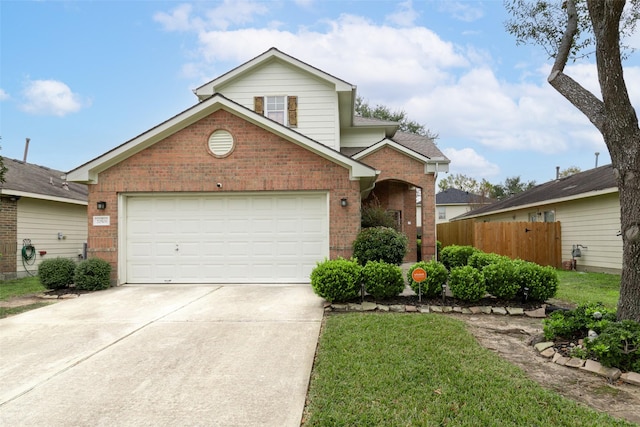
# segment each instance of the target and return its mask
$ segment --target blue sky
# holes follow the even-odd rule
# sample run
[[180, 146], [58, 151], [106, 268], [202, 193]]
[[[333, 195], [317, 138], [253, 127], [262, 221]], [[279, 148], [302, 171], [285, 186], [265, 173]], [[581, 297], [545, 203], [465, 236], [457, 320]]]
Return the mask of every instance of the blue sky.
[[[600, 152], [599, 165], [611, 162], [606, 147], [593, 125], [545, 82], [551, 65], [541, 47], [518, 46], [502, 25], [507, 17], [501, 0], [435, 1], [232, 0], [183, 2], [167, 1], [9, 1], [0, 1], [0, 128], [2, 156], [22, 160], [26, 137], [31, 139], [27, 161], [65, 171], [71, 170], [153, 127], [198, 102], [191, 90], [273, 47], [356, 85], [359, 94], [373, 106], [379, 104], [406, 111], [410, 119], [420, 122], [439, 135], [438, 146], [452, 161], [449, 171], [496, 183], [513, 176], [542, 183], [555, 177], [555, 167], [577, 166], [584, 170], [595, 166], [595, 152]], [[599, 95], [593, 58], [570, 65], [566, 72]], [[627, 62], [625, 72], [632, 101], [640, 102], [640, 67], [637, 54]], [[629, 44], [640, 48], [640, 37], [633, 38]]]

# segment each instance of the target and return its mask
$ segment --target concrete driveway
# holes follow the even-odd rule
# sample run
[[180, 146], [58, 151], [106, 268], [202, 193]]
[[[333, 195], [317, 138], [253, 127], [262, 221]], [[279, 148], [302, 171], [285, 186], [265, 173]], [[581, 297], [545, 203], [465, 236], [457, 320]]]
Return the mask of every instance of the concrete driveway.
[[0, 425], [17, 426], [299, 426], [301, 419], [323, 313], [322, 299], [314, 295], [309, 285], [278, 286], [232, 285], [227, 286], [175, 285], [128, 285], [63, 301], [47, 307], [0, 320]]

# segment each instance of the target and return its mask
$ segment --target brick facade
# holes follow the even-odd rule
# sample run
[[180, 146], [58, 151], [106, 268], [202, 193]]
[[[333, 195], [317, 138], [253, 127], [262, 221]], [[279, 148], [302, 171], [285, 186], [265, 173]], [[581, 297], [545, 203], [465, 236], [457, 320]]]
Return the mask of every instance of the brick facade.
[[[208, 192], [285, 191], [309, 191], [320, 190], [329, 192], [330, 237], [330, 257], [350, 257], [352, 252], [351, 246], [360, 228], [360, 195], [359, 182], [349, 180], [349, 170], [283, 139], [224, 110], [219, 110], [176, 133], [100, 173], [97, 184], [89, 185], [89, 200], [88, 204], [89, 230], [88, 246], [90, 255], [105, 259], [113, 265], [114, 278], [117, 273], [118, 251], [118, 194], [142, 192]], [[223, 158], [214, 157], [208, 150], [208, 139], [212, 132], [220, 129], [226, 130], [234, 136], [234, 148], [231, 154]], [[91, 222], [94, 215], [110, 215], [110, 226], [94, 227]], [[107, 202], [106, 210], [97, 211], [96, 204], [99, 200]], [[342, 207], [339, 202], [343, 197], [349, 201], [347, 207]], [[218, 181], [223, 184], [223, 189], [217, 188]]]
[[377, 181], [374, 193], [384, 207], [388, 209], [401, 210], [403, 223], [402, 230], [409, 238], [409, 250], [404, 262], [415, 262], [417, 258], [416, 248], [414, 242], [417, 234], [416, 217], [416, 195], [414, 187], [420, 187], [422, 191], [422, 260], [430, 260], [435, 254], [436, 235], [435, 230], [435, 178], [433, 174], [425, 174], [425, 167], [424, 163], [411, 158], [393, 148], [387, 146], [360, 159], [364, 163], [381, 171]]
[[0, 280], [12, 279], [16, 277], [17, 267], [17, 208], [18, 201], [12, 200], [8, 197], [0, 197]]

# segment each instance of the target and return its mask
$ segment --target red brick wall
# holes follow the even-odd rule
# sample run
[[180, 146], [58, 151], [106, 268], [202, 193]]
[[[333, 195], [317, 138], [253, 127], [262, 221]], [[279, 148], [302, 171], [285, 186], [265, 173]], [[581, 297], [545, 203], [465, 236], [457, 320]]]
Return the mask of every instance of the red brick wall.
[[[381, 171], [378, 181], [378, 185], [386, 180], [400, 181], [422, 189], [422, 259], [429, 261], [435, 254], [435, 178], [433, 174], [425, 174], [425, 168], [424, 163], [417, 161], [390, 147], [385, 147], [361, 159], [361, 161]], [[404, 194], [404, 204], [406, 211], [403, 211], [403, 220], [406, 232], [410, 242], [410, 250], [413, 250], [412, 242], [416, 235], [415, 212], [415, 192], [413, 192], [414, 200], [410, 201], [411, 193], [408, 189]], [[409, 253], [405, 259], [411, 263], [415, 258], [415, 254]], [[406, 223], [409, 218], [413, 221], [411, 227]]]
[[0, 280], [16, 278], [17, 264], [17, 205], [18, 201], [13, 201], [6, 197], [0, 197]]
[[[352, 243], [358, 233], [360, 225], [359, 205], [360, 201], [359, 182], [350, 180], [348, 170], [256, 126], [228, 112], [220, 110], [157, 143], [99, 174], [98, 184], [89, 186], [89, 232], [88, 245], [90, 254], [108, 260], [117, 272], [118, 193], [151, 192], [221, 192], [313, 190], [330, 191], [330, 256], [334, 258], [338, 256], [350, 257]], [[212, 132], [219, 129], [227, 130], [233, 135], [235, 143], [234, 151], [226, 158], [216, 158], [208, 152], [208, 139]], [[111, 226], [92, 227], [93, 215], [110, 215]], [[96, 209], [96, 201], [107, 201], [107, 209], [101, 212]], [[340, 198], [347, 198], [349, 203], [346, 209], [340, 206]], [[218, 182], [223, 184], [222, 190], [215, 186]]]

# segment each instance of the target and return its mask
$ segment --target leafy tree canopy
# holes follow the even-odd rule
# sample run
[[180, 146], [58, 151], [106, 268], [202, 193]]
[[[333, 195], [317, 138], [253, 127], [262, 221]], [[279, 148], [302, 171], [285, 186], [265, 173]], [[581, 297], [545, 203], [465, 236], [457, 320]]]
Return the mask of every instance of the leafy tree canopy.
[[449, 175], [445, 178], [440, 180], [438, 184], [439, 191], [443, 191], [449, 188], [454, 188], [484, 197], [496, 199], [503, 199], [512, 195], [520, 193], [529, 189], [536, 185], [536, 181], [523, 182], [519, 176], [506, 178], [504, 183], [493, 184], [484, 179], [480, 181], [466, 175], [458, 173]]
[[399, 131], [416, 134], [432, 139], [437, 139], [439, 136], [428, 129], [424, 125], [409, 119], [405, 110], [391, 111], [388, 106], [378, 105], [372, 108], [362, 97], [358, 96], [355, 105], [355, 111], [358, 116], [366, 118], [374, 118], [382, 120], [397, 122], [399, 123]]

